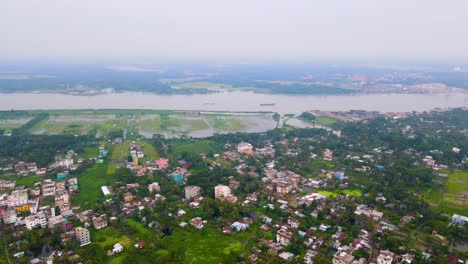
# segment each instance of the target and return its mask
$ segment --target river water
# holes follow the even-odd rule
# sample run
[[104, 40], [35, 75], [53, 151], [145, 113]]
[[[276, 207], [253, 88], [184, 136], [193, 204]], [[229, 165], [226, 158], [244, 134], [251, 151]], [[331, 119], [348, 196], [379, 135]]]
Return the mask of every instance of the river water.
[[[176, 110], [225, 111], [267, 111], [278, 112], [282, 114], [291, 113], [297, 114], [309, 110], [339, 111], [352, 110], [372, 110], [385, 112], [402, 111], [424, 111], [436, 108], [459, 107], [468, 107], [468, 93], [436, 94], [371, 94], [349, 95], [294, 95], [262, 94], [251, 92], [225, 92], [223, 93], [184, 95], [163, 95], [148, 93], [117, 93], [92, 96], [82, 96], [58, 94], [45, 94], [23, 93], [0, 94], [0, 110], [33, 110], [56, 109], [153, 109]], [[263, 107], [259, 104], [271, 104]]]

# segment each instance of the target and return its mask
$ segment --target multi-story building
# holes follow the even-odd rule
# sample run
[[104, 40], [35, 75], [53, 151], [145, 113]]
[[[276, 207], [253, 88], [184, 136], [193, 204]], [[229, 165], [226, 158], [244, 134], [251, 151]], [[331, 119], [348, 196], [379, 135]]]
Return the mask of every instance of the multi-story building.
[[200, 195], [201, 188], [198, 186], [188, 186], [184, 188], [185, 197], [188, 201], [189, 200], [199, 195]]
[[292, 239], [293, 235], [293, 233], [284, 228], [281, 228], [281, 229], [277, 231], [277, 233], [276, 237], [277, 243], [282, 244], [280, 245], [286, 246], [289, 244]]
[[101, 215], [92, 219], [94, 228], [98, 230], [103, 228], [107, 227], [107, 219], [105, 214], [104, 214], [102, 215]]
[[44, 180], [42, 183], [42, 195], [45, 196], [54, 196], [55, 194], [56, 189], [55, 182], [51, 180]]
[[4, 211], [2, 216], [5, 224], [12, 224], [16, 222], [17, 218], [17, 213], [15, 209], [13, 208], [8, 208], [8, 209]]
[[221, 199], [221, 200], [226, 198], [231, 194], [231, 190], [228, 186], [222, 185], [220, 184], [215, 187], [215, 199]]
[[16, 190], [12, 192], [11, 193], [7, 199], [7, 205], [10, 207], [16, 207], [24, 205], [28, 203], [28, 197], [27, 190]]
[[381, 250], [379, 255], [377, 258], [377, 263], [380, 264], [389, 264], [393, 263], [394, 257], [395, 257], [395, 253], [392, 252], [387, 250]]
[[323, 159], [326, 160], [331, 161], [333, 158], [333, 151], [329, 150], [330, 149], [325, 149], [324, 153], [323, 154]]
[[33, 228], [38, 227], [45, 228], [47, 225], [47, 220], [43, 212], [39, 212], [36, 214], [25, 217], [25, 221], [26, 227], [28, 230], [32, 230]]
[[77, 239], [79, 242], [81, 247], [87, 245], [91, 243], [90, 240], [90, 232], [84, 227], [77, 227], [75, 230], [75, 232]]
[[68, 192], [64, 190], [65, 191], [58, 192], [56, 193], [55, 198], [55, 206], [60, 208], [61, 211], [66, 211], [70, 209], [70, 197]]
[[237, 151], [240, 153], [248, 154], [252, 153], [253, 147], [250, 143], [244, 142], [242, 142], [237, 145]]
[[337, 251], [334, 255], [332, 262], [334, 264], [352, 264], [354, 261], [354, 256], [343, 251]]

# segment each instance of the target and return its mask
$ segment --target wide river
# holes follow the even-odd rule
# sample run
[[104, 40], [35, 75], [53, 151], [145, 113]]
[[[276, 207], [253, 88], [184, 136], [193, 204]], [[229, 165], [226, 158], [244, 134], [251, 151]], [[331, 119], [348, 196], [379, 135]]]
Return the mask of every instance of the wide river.
[[[226, 92], [222, 93], [186, 95], [163, 95], [148, 93], [117, 93], [92, 96], [81, 96], [58, 94], [42, 94], [24, 93], [0, 94], [0, 110], [33, 110], [56, 109], [154, 109], [177, 110], [224, 111], [271, 111], [283, 114], [290, 113], [300, 113], [307, 110], [325, 110], [329, 111], [360, 110], [372, 110], [386, 112], [409, 111], [424, 111], [436, 108], [459, 107], [468, 107], [468, 93], [438, 94], [372, 94], [350, 95], [292, 95], [262, 94], [250, 92]], [[261, 106], [260, 104], [275, 104], [273, 105]]]

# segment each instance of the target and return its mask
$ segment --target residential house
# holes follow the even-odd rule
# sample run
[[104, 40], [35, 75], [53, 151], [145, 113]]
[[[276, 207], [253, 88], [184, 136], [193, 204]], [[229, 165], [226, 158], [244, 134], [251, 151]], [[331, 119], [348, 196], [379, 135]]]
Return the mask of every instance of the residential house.
[[90, 234], [89, 230], [84, 227], [77, 227], [75, 230], [75, 232], [77, 239], [79, 242], [81, 247], [87, 245], [91, 243], [90, 240]]
[[107, 222], [107, 218], [105, 214], [95, 217], [92, 219], [94, 228], [98, 230], [103, 228], [107, 227], [108, 223]]
[[200, 195], [201, 188], [197, 186], [188, 186], [184, 188], [185, 197], [188, 201], [189, 200], [199, 195]]
[[284, 228], [281, 228], [281, 229], [277, 231], [276, 238], [277, 242], [282, 245], [285, 246], [287, 246], [291, 241], [293, 237], [293, 233]]

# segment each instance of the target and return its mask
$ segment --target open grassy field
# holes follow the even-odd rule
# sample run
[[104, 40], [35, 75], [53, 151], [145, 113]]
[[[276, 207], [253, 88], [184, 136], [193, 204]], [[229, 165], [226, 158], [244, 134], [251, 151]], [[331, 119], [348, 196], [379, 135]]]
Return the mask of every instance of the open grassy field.
[[131, 141], [127, 140], [125, 140], [122, 144], [118, 145], [114, 145], [112, 146], [111, 155], [111, 159], [115, 161], [117, 161], [126, 160], [127, 158], [130, 154], [130, 145]]
[[101, 186], [109, 185], [116, 180], [115, 175], [111, 174], [107, 174], [113, 170], [109, 170], [108, 166], [114, 166], [105, 162], [104, 164], [97, 164], [93, 167], [87, 170], [82, 174], [78, 177], [78, 181], [79, 189], [78, 196], [72, 198], [72, 205], [80, 205], [84, 209], [93, 208], [100, 198], [104, 198], [101, 190]]
[[19, 127], [25, 124], [33, 118], [31, 117], [21, 117], [23, 118], [11, 119], [1, 119], [0, 117], [0, 129], [5, 129], [5, 130], [18, 128]]
[[339, 121], [333, 118], [320, 116], [316, 118], [316, 122], [321, 125], [325, 126], [330, 127], [337, 123]]
[[207, 153], [211, 151], [214, 152], [219, 152], [223, 150], [223, 146], [221, 146], [209, 140], [199, 140], [195, 141], [188, 140], [184, 141], [179, 141], [171, 143], [169, 146], [171, 148], [171, 152], [177, 155], [181, 154], [182, 152], [197, 153]]
[[92, 131], [98, 131], [102, 135], [107, 134], [109, 130], [116, 128], [118, 123], [119, 123], [119, 119], [112, 115], [56, 115], [48, 117], [48, 120], [45, 120], [39, 123], [31, 129], [31, 134], [47, 134], [51, 135], [60, 134], [71, 134], [82, 135], [90, 133]]
[[244, 232], [236, 233], [231, 236], [226, 236], [217, 231], [209, 228], [195, 231], [179, 229], [175, 230], [171, 236], [167, 236], [160, 240], [158, 244], [164, 245], [164, 248], [173, 252], [182, 263], [201, 263], [205, 264], [214, 263], [237, 263], [235, 256], [237, 256], [249, 249], [251, 245], [250, 243], [252, 234], [248, 232]]

